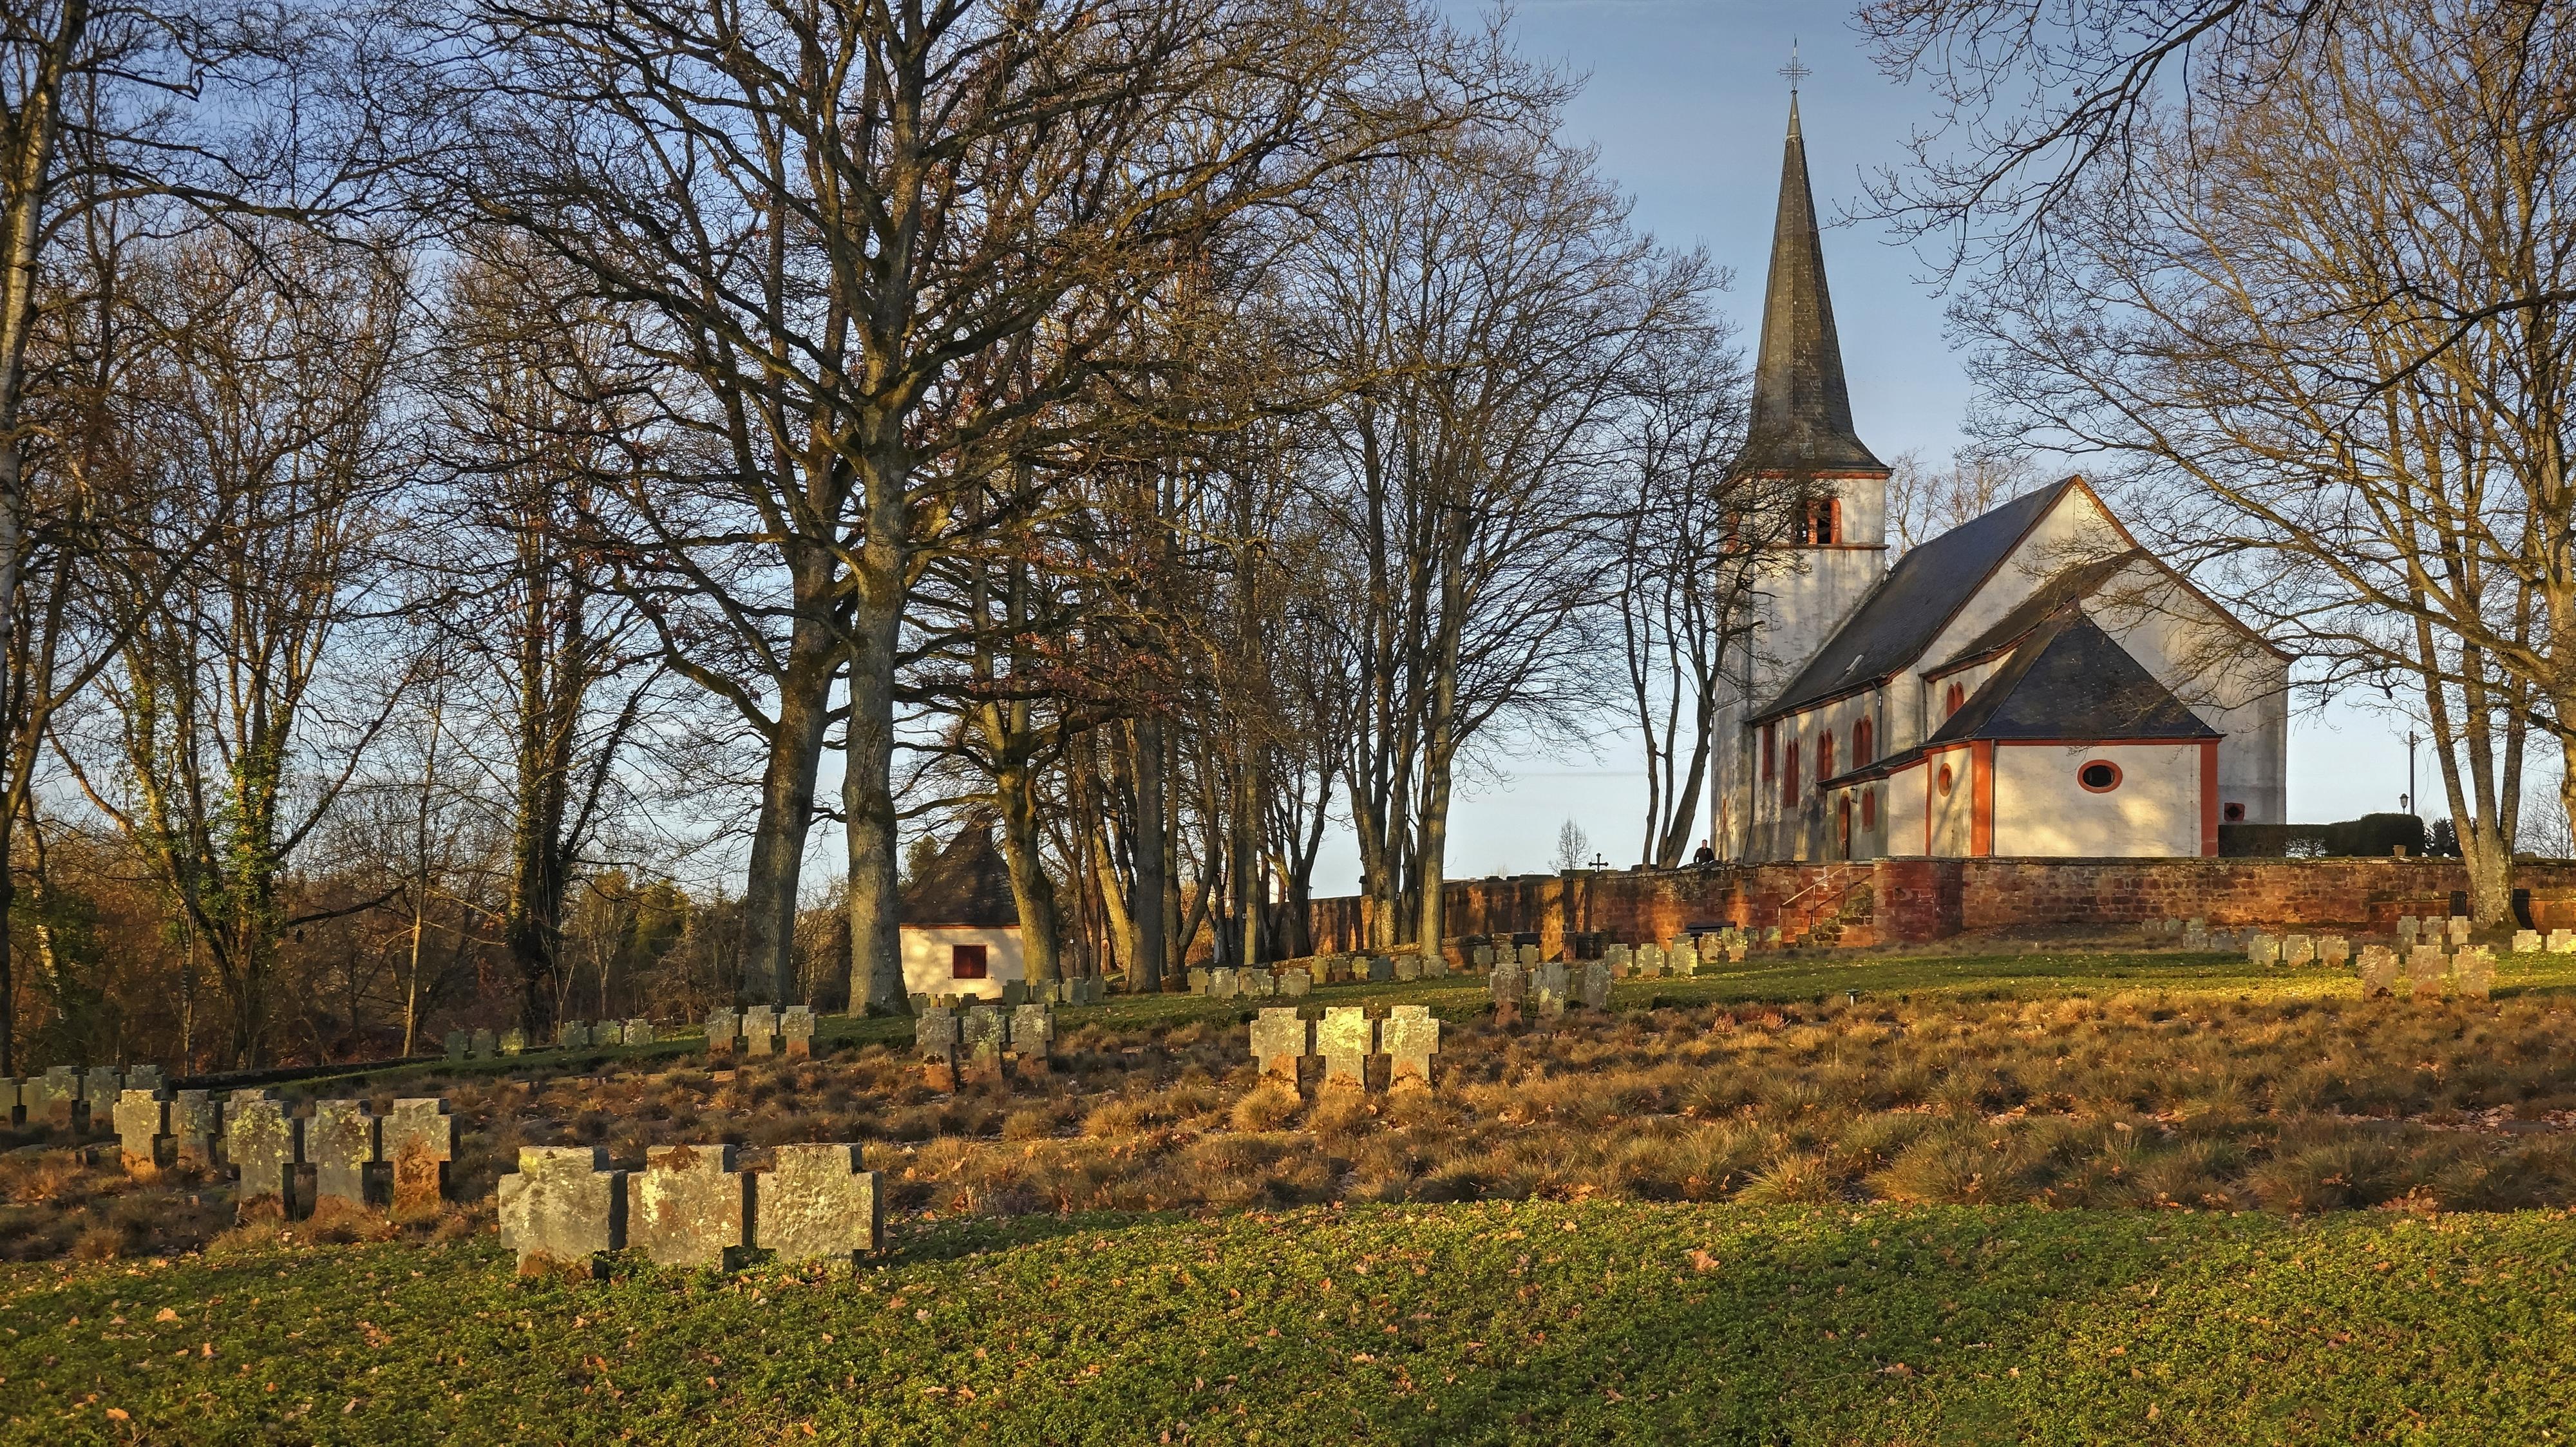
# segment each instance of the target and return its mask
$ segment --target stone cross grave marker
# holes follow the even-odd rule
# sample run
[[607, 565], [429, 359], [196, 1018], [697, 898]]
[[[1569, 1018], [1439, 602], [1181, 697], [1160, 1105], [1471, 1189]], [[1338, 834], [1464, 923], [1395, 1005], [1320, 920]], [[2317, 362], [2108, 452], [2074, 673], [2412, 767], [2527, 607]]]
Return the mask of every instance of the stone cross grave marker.
[[179, 1090], [169, 1108], [168, 1118], [175, 1162], [182, 1168], [193, 1170], [211, 1170], [217, 1162], [221, 1131], [221, 1106], [211, 1091], [200, 1089]]
[[2454, 958], [2454, 978], [2463, 1000], [2485, 1001], [2491, 998], [2494, 967], [2492, 953], [2486, 946], [2472, 946], [2462, 949]]
[[2181, 937], [2182, 948], [2188, 951], [2200, 952], [2208, 950], [2212, 944], [2204, 921], [2194, 920], [2187, 922]]
[[2545, 950], [2549, 953], [2576, 953], [2576, 932], [2565, 928], [2554, 928], [2548, 932], [2545, 943]]
[[2466, 945], [2470, 936], [2471, 922], [2467, 916], [2453, 915], [2447, 920], [2447, 933], [2449, 941], [2455, 951], [2460, 947]]
[[1221, 1000], [1234, 998], [1237, 992], [1236, 970], [1231, 967], [1215, 967], [1208, 971], [1209, 981], [1207, 994], [1212, 998]]
[[1005, 1008], [1015, 1007], [1027, 1001], [1029, 997], [1028, 986], [1024, 980], [1006, 980], [1002, 982], [998, 1002]]
[[1325, 1060], [1324, 1083], [1329, 1086], [1348, 1086], [1365, 1090], [1367, 1081], [1367, 1060], [1375, 1051], [1377, 1022], [1369, 1018], [1361, 1006], [1329, 1006], [1315, 1033], [1315, 1049]]
[[778, 1032], [778, 1023], [775, 1008], [769, 1005], [753, 1005], [743, 1012], [741, 1024], [741, 1038], [747, 1055], [764, 1058], [775, 1051]]
[[2316, 954], [2314, 937], [2304, 934], [2290, 934], [2283, 937], [2281, 944], [2281, 964], [2292, 967], [2300, 967], [2314, 962]]
[[151, 1089], [130, 1089], [120, 1093], [113, 1108], [113, 1122], [120, 1141], [121, 1164], [129, 1174], [148, 1177], [158, 1173], [168, 1117], [168, 1103], [159, 1091]]
[[27, 1123], [65, 1131], [74, 1130], [76, 1123], [76, 1111], [80, 1104], [81, 1083], [75, 1070], [68, 1066], [55, 1066], [48, 1069], [42, 1077], [29, 1080], [22, 1090], [26, 1095]]
[[2542, 936], [2537, 930], [2518, 930], [2513, 934], [2510, 952], [2515, 955], [2541, 953]]
[[818, 1019], [810, 1006], [790, 1006], [780, 1017], [779, 1026], [784, 1055], [789, 1058], [810, 1058]]
[[738, 1170], [734, 1146], [681, 1144], [647, 1148], [644, 1171], [629, 1181], [628, 1242], [658, 1265], [716, 1270], [738, 1264], [747, 1247], [750, 1219], [751, 1179]]
[[496, 1033], [488, 1028], [478, 1028], [471, 1035], [470, 1054], [472, 1058], [483, 1059], [495, 1058], [498, 1052], [498, 1041]]
[[705, 1024], [707, 1050], [712, 1054], [732, 1054], [741, 1037], [742, 1015], [740, 1011], [730, 1008], [716, 1008], [708, 1014]]
[[1422, 958], [1415, 954], [1405, 954], [1394, 957], [1393, 970], [1395, 981], [1404, 982], [1418, 981], [1422, 975]]
[[288, 1115], [285, 1104], [268, 1090], [243, 1090], [234, 1092], [226, 1111], [226, 1157], [238, 1172], [237, 1211], [248, 1211], [263, 1202], [274, 1202], [279, 1215], [291, 1215], [294, 1169], [301, 1161], [303, 1122]]
[[1251, 1050], [1264, 1080], [1283, 1084], [1293, 1090], [1299, 1087], [1299, 1065], [1312, 1051], [1313, 1026], [1292, 1007], [1272, 1007], [1261, 1009], [1250, 1027]]
[[1502, 962], [1495, 965], [1489, 978], [1489, 990], [1494, 1004], [1496, 1023], [1503, 1025], [1515, 1024], [1520, 1020], [1525, 986], [1525, 974], [1518, 962]]
[[2257, 932], [2249, 937], [2247, 945], [2248, 960], [2256, 966], [2271, 966], [2280, 963], [2280, 940], [2267, 933]]
[[2421, 937], [2421, 922], [2417, 917], [2409, 915], [2400, 915], [2396, 923], [2396, 933], [2401, 949], [2411, 949]]
[[1440, 1023], [1424, 1005], [1395, 1005], [1379, 1029], [1381, 1050], [1390, 1057], [1388, 1089], [1429, 1088], [1433, 1082], [1432, 1062], [1439, 1049]]
[[1642, 978], [1660, 978], [1664, 972], [1665, 964], [1663, 947], [1652, 942], [1639, 945], [1636, 952], [1635, 976]]
[[1012, 1010], [1008, 1028], [1009, 1039], [1017, 1067], [1025, 1071], [1044, 1072], [1050, 1069], [1055, 1032], [1054, 1007], [1044, 1002], [1022, 1004]]
[[558, 1044], [560, 1048], [588, 1048], [591, 1044], [591, 1028], [587, 1021], [572, 1021], [564, 1023], [559, 1029]]
[[926, 1078], [932, 1089], [951, 1091], [955, 1090], [959, 1028], [955, 1014], [944, 1007], [933, 1005], [921, 1009], [916, 1016], [915, 1054], [924, 1064]]
[[502, 1032], [499, 1037], [498, 1044], [499, 1053], [505, 1057], [515, 1057], [524, 1053], [526, 1048], [526, 1034], [520, 1027], [513, 1027]]
[[1494, 949], [1489, 945], [1479, 945], [1470, 950], [1470, 965], [1478, 971], [1486, 971], [1491, 969], [1495, 961]]
[[1561, 962], [1545, 962], [1536, 967], [1531, 990], [1537, 1016], [1542, 1019], [1560, 1018], [1565, 1010], [1567, 995], [1567, 969]]
[[781, 1264], [814, 1261], [851, 1261], [860, 1253], [878, 1249], [883, 1240], [883, 1200], [880, 1173], [861, 1170], [861, 1147], [850, 1143], [777, 1145], [772, 1169], [753, 1178], [754, 1246], [774, 1253]]
[[1611, 969], [1605, 961], [1591, 961], [1583, 965], [1579, 989], [1580, 1001], [1585, 1008], [1600, 1011], [1608, 1009], [1611, 987]]
[[471, 1037], [468, 1032], [453, 1030], [445, 1033], [443, 1041], [444, 1058], [451, 1062], [467, 1060], [470, 1054]]
[[2365, 998], [2394, 995], [2399, 978], [2399, 961], [2396, 952], [2388, 947], [2374, 944], [2363, 947], [2360, 962], [2360, 977]]
[[1630, 947], [1624, 944], [1611, 944], [1605, 948], [1602, 962], [1609, 970], [1614, 979], [1626, 979], [1632, 968], [1632, 953]]
[[2419, 944], [2410, 951], [2408, 965], [2411, 996], [2417, 999], [2441, 1000], [2444, 992], [2443, 976], [2446, 965], [2446, 956], [2438, 944]]
[[1193, 967], [1188, 972], [1188, 980], [1190, 993], [1198, 995], [1207, 995], [1210, 989], [1210, 973], [1205, 967]]
[[968, 1008], [962, 1020], [960, 1036], [961, 1068], [967, 1078], [997, 1085], [1003, 1082], [1003, 1053], [1008, 1044], [1008, 1018], [989, 1005], [980, 1002]]
[[93, 1127], [109, 1123], [112, 1119], [114, 1105], [126, 1086], [123, 1073], [113, 1067], [100, 1066], [89, 1069], [82, 1076], [81, 1097], [88, 1110]]
[[164, 1090], [169, 1084], [161, 1068], [156, 1065], [135, 1065], [125, 1073], [124, 1089]]
[[1450, 974], [1450, 968], [1444, 950], [1434, 949], [1421, 958], [1423, 978], [1445, 978]]
[[1371, 983], [1390, 983], [1396, 978], [1393, 959], [1383, 955], [1372, 955], [1367, 962], [1367, 980]]
[[323, 1100], [315, 1103], [313, 1116], [306, 1126], [306, 1156], [315, 1168], [315, 1206], [318, 1211], [326, 1201], [334, 1201], [346, 1209], [363, 1211], [370, 1203], [372, 1169], [379, 1156], [379, 1122], [363, 1101], [351, 1100]]
[[648, 1019], [634, 1018], [626, 1022], [623, 1037], [623, 1044], [630, 1047], [652, 1044], [655, 1038], [653, 1024]]
[[2318, 961], [2327, 967], [2338, 968], [2346, 966], [2351, 958], [2351, 947], [2348, 939], [2340, 935], [2326, 935], [2318, 938], [2316, 948]]
[[393, 1214], [400, 1219], [435, 1213], [445, 1198], [448, 1167], [455, 1155], [457, 1140], [456, 1123], [444, 1100], [436, 1097], [398, 1098], [381, 1126], [383, 1153], [391, 1165]]
[[501, 1239], [515, 1253], [519, 1275], [534, 1275], [553, 1270], [601, 1271], [598, 1254], [624, 1248], [626, 1237], [627, 1173], [609, 1169], [606, 1149], [594, 1147], [520, 1147], [517, 1173], [500, 1176], [496, 1193]]
[[1280, 972], [1280, 995], [1287, 998], [1302, 998], [1310, 992], [1313, 982], [1310, 971], [1298, 967]]

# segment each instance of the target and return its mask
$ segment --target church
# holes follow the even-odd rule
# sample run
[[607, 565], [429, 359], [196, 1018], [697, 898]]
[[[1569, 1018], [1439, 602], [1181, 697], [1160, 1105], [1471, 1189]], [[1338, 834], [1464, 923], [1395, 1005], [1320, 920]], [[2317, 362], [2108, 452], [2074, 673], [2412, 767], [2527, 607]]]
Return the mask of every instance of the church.
[[1878, 858], [2216, 856], [2222, 823], [2286, 823], [2288, 657], [2136, 541], [2084, 479], [2072, 476], [2011, 500], [1888, 561], [1888, 468], [1855, 432], [1793, 92], [1748, 432], [1732, 476], [1803, 492], [1808, 501], [1765, 575], [1718, 724], [1720, 780], [1712, 793], [1712, 843], [1720, 857], [1751, 862], [1868, 860]]

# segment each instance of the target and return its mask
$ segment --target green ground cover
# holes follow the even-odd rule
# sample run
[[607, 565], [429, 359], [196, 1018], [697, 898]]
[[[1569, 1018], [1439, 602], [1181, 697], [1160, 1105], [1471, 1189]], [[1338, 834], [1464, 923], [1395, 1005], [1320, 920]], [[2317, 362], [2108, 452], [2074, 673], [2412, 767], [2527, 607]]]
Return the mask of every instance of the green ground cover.
[[0, 1434], [24, 1442], [1067, 1442], [2550, 1442], [2576, 1433], [2576, 1230], [2565, 1214], [2323, 1216], [1874, 1206], [1797, 1209], [1597, 1203], [1323, 1209], [1204, 1218], [1107, 1217], [917, 1224], [884, 1260], [848, 1273], [705, 1275], [621, 1265], [609, 1282], [517, 1281], [489, 1237], [453, 1245], [250, 1251], [167, 1262], [0, 1268]]

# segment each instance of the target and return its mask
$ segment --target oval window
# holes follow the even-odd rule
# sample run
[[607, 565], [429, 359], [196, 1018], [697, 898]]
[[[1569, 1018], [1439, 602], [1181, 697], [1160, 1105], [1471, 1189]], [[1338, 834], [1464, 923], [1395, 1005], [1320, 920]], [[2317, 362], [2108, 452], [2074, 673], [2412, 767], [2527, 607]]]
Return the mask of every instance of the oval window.
[[2105, 761], [2091, 761], [2080, 766], [2078, 773], [2079, 784], [2085, 789], [2092, 792], [2107, 792], [2116, 788], [2121, 780], [2121, 772], [2117, 766]]
[[1937, 790], [1941, 796], [1946, 797], [1952, 792], [1953, 774], [1950, 765], [1944, 764], [1938, 770], [1936, 781]]

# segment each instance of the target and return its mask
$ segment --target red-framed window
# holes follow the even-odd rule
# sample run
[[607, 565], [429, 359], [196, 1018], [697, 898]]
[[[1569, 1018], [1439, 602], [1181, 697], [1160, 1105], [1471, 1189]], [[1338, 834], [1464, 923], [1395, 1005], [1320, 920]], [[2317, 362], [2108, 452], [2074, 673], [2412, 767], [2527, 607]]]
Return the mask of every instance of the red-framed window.
[[2078, 767], [2077, 773], [2079, 786], [2089, 792], [2106, 793], [2117, 789], [2122, 781], [2122, 771], [2117, 765], [2106, 760], [2089, 760]]
[[1840, 506], [1838, 497], [1827, 496], [1811, 499], [1801, 520], [1799, 543], [1821, 546], [1838, 544], [1843, 541], [1840, 525]]
[[1861, 794], [1861, 812], [1862, 826], [1864, 830], [1875, 830], [1876, 824], [1875, 790], [1867, 790]]
[[1874, 732], [1871, 720], [1864, 718], [1856, 723], [1853, 730], [1852, 763], [1853, 768], [1865, 767], [1874, 761]]
[[1777, 722], [1765, 724], [1762, 734], [1762, 777], [1765, 782], [1775, 780], [1777, 773]]
[[1947, 686], [1944, 699], [1944, 718], [1954, 714], [1963, 706], [1965, 699], [1965, 692], [1962, 684], [1954, 681]]
[[1819, 734], [1817, 744], [1816, 771], [1820, 786], [1834, 774], [1835, 736], [1829, 728]]
[[981, 944], [952, 944], [952, 961], [951, 974], [953, 979], [988, 979], [988, 947]]
[[1799, 755], [1797, 742], [1794, 738], [1789, 741], [1786, 750], [1783, 785], [1783, 799], [1786, 806], [1793, 808], [1797, 805], [1799, 794]]

